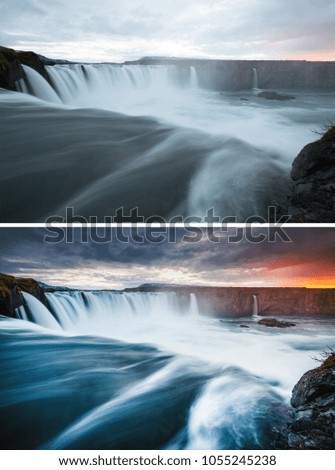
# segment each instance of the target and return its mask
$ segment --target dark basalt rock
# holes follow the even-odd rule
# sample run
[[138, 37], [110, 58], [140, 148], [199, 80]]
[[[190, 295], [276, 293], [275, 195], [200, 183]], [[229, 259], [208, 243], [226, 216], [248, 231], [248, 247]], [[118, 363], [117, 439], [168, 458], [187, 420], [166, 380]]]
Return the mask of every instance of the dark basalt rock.
[[0, 46], [0, 88], [4, 88], [12, 91], [16, 90], [15, 82], [25, 77], [25, 74], [21, 64], [26, 65], [32, 68], [40, 74], [47, 80], [49, 81], [49, 77], [45, 68], [43, 60], [38, 55], [33, 52], [27, 51], [18, 51]]
[[279, 205], [279, 215], [291, 215], [290, 222], [323, 223], [335, 223], [335, 126], [332, 126], [324, 135], [321, 139], [305, 146], [297, 157], [293, 162], [291, 176], [293, 183], [289, 194], [286, 200]]
[[16, 90], [15, 83], [17, 81], [24, 78], [24, 72], [22, 67], [18, 59], [14, 50], [6, 48], [0, 46], [0, 87], [3, 88], [14, 91]]
[[286, 94], [280, 94], [276, 92], [272, 91], [265, 91], [258, 93], [257, 97], [263, 98], [268, 100], [272, 100], [285, 101], [297, 99], [294, 96]]
[[262, 319], [258, 321], [258, 324], [263, 326], [270, 327], [283, 328], [287, 328], [295, 326], [297, 326], [293, 323], [282, 321], [280, 321], [274, 318], [265, 318], [267, 319]]
[[16, 318], [15, 309], [23, 305], [24, 305], [24, 299], [21, 290], [18, 285], [16, 281], [15, 277], [3, 274], [0, 274], [0, 315]]
[[290, 425], [287, 439], [289, 449], [314, 450], [320, 449], [325, 450], [335, 449], [335, 354], [333, 353], [321, 366], [316, 369], [306, 372], [293, 389], [292, 395], [291, 404], [294, 409], [293, 419]]
[[22, 292], [26, 292], [32, 295], [42, 302], [46, 306], [48, 306], [48, 302], [44, 290], [36, 280], [27, 278], [16, 278], [12, 276], [0, 273], [0, 315], [16, 318], [16, 314], [15, 310], [21, 306], [25, 305], [25, 301]]

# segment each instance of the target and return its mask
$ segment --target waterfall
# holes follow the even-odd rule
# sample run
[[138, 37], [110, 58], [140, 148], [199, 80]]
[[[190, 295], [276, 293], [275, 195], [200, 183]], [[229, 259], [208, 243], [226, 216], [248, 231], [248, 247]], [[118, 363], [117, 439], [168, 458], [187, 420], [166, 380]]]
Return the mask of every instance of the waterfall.
[[190, 299], [189, 310], [188, 310], [190, 315], [194, 317], [199, 315], [199, 312], [197, 300], [195, 294], [190, 294]]
[[253, 74], [252, 87], [253, 90], [258, 90], [258, 73], [256, 68], [251, 69], [253, 70]]
[[[121, 103], [130, 103], [136, 98], [142, 100], [146, 98], [146, 94], [153, 99], [161, 99], [185, 90], [185, 79], [182, 70], [174, 65], [128, 65], [106, 64], [72, 64], [68, 65], [55, 65], [46, 67], [52, 86], [39, 74], [35, 70], [23, 65], [26, 76], [25, 80], [17, 82], [17, 90], [26, 93], [30, 92], [39, 98], [56, 103], [62, 103], [68, 105], [75, 105], [80, 107], [91, 106], [114, 108]], [[198, 88], [197, 70], [192, 66], [189, 71], [189, 81], [186, 86], [191, 90]]]
[[259, 317], [259, 308], [258, 299], [257, 295], [253, 295], [253, 317], [255, 318]]
[[195, 89], [199, 88], [199, 85], [197, 72], [195, 67], [193, 66], [191, 66], [190, 69], [190, 87], [191, 89]]
[[22, 64], [23, 69], [25, 73], [25, 79], [18, 81], [16, 85], [17, 86], [17, 90], [26, 93], [30, 92], [35, 96], [45, 101], [51, 102], [57, 104], [61, 104], [60, 99], [55, 91], [52, 87], [40, 74], [30, 67]]
[[22, 292], [26, 304], [24, 307], [20, 307], [18, 316], [22, 319], [28, 321], [33, 321], [33, 322], [49, 329], [57, 330], [61, 329], [59, 324], [51, 314], [49, 310], [36, 298], [28, 293]]
[[27, 305], [17, 309], [17, 316], [24, 320], [33, 322], [50, 329], [69, 331], [80, 328], [80, 324], [86, 326], [91, 322], [103, 328], [112, 327], [121, 322], [126, 323], [137, 319], [141, 320], [149, 319], [158, 322], [171, 321], [171, 317], [197, 316], [199, 312], [196, 297], [193, 293], [186, 300], [172, 292], [149, 293], [135, 292], [83, 291], [59, 292], [46, 294], [49, 306], [49, 310], [39, 300], [29, 294], [23, 293]]

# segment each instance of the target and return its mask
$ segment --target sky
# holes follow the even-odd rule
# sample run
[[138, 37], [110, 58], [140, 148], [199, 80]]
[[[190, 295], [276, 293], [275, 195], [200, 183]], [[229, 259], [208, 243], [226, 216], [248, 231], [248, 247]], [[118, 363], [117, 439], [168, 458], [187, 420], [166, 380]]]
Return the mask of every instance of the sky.
[[120, 62], [150, 55], [235, 59], [284, 59], [335, 60], [335, 0], [310, 1], [302, 0], [175, 0], [168, 2], [153, 0], [52, 0], [1, 0], [0, 31], [0, 45], [22, 50], [33, 50], [49, 57], [91, 62], [108, 61]]
[[[165, 229], [160, 233], [139, 230], [138, 235], [129, 229], [119, 229], [117, 238], [115, 229], [101, 229], [90, 232], [82, 231], [78, 228], [68, 230], [65, 238], [63, 233], [48, 232], [44, 229], [26, 228], [1, 228], [0, 233], [0, 272], [21, 277], [31, 277], [51, 285], [90, 289], [120, 289], [137, 286], [144, 283], [161, 283], [190, 285], [264, 287], [270, 286], [285, 287], [335, 287], [335, 253], [334, 228], [285, 228], [285, 233], [267, 229], [253, 229], [252, 234], [244, 229], [229, 228], [227, 232], [215, 231], [215, 240], [206, 232], [202, 233], [188, 232], [184, 229]], [[43, 240], [49, 236], [48, 244]]]

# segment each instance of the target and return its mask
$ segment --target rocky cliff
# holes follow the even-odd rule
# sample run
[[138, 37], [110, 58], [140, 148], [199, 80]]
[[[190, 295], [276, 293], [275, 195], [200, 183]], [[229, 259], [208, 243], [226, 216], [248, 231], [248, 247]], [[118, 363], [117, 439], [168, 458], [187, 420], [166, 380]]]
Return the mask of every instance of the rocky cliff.
[[47, 305], [47, 299], [43, 289], [35, 279], [25, 278], [16, 278], [12, 276], [0, 273], [0, 315], [16, 318], [16, 314], [15, 310], [21, 306], [25, 305], [25, 301], [22, 292], [26, 292], [32, 295], [42, 302], [45, 305]]
[[148, 285], [133, 289], [125, 289], [129, 291], [156, 292], [159, 291], [173, 291], [182, 296], [189, 298], [190, 293], [196, 294], [198, 304], [202, 312], [210, 316], [222, 317], [229, 316], [250, 316], [253, 312], [254, 304], [256, 295], [260, 315], [301, 315], [335, 315], [335, 289], [280, 288], [204, 287], [152, 286]]
[[208, 89], [220, 91], [235, 91], [253, 88], [254, 68], [258, 78], [258, 87], [262, 89], [278, 88], [281, 89], [335, 89], [335, 62], [284, 61], [278, 60], [217, 60], [154, 58], [147, 57], [134, 62], [126, 62], [129, 64], [136, 63], [144, 65], [161, 64], [175, 64], [180, 70], [184, 69], [185, 76], [187, 74], [190, 66], [195, 67], [197, 74], [200, 86]]
[[44, 65], [44, 61], [36, 53], [29, 51], [18, 51], [0, 46], [0, 87], [14, 91], [16, 90], [15, 82], [26, 77], [22, 65], [26, 65], [32, 68], [42, 75], [45, 79], [50, 80]]
[[[234, 91], [251, 89], [254, 83], [255, 72], [258, 75], [258, 88], [267, 89], [275, 88], [284, 89], [335, 89], [335, 62], [282, 61], [268, 60], [261, 61], [251, 60], [212, 60], [190, 59], [158, 58], [147, 57], [137, 61], [125, 62], [125, 64], [158, 65], [172, 64], [179, 68], [179, 77], [185, 78], [185, 83], [189, 81], [190, 66], [195, 67], [200, 86], [207, 89], [219, 91]], [[15, 91], [15, 81], [25, 77], [21, 64], [28, 65], [48, 79], [45, 65], [53, 65], [57, 63], [66, 63], [67, 61], [49, 59], [32, 52], [15, 51], [4, 47], [0, 47], [0, 87]]]
[[291, 190], [285, 200], [279, 204], [279, 215], [291, 215], [290, 222], [313, 223], [335, 223], [335, 126], [330, 126], [323, 136], [317, 141], [309, 144], [305, 146], [293, 162], [291, 174], [292, 184]]
[[289, 449], [306, 450], [324, 450], [335, 449], [335, 353], [328, 356], [321, 366], [313, 370], [307, 371], [295, 386], [292, 393], [291, 405], [294, 409], [293, 418], [289, 426], [287, 438], [287, 446]]
[[[200, 310], [203, 314], [220, 318], [231, 316], [252, 316], [255, 304], [255, 298], [257, 298], [258, 312], [261, 316], [286, 315], [335, 315], [335, 289], [280, 288], [208, 287], [174, 286], [165, 286], [145, 285], [131, 289], [125, 289], [126, 292], [175, 292], [181, 299], [185, 299], [185, 305], [188, 305], [190, 294], [195, 294]], [[43, 304], [47, 305], [45, 290], [38, 282], [32, 279], [18, 278], [0, 273], [0, 314], [15, 317], [15, 309], [25, 303], [21, 292], [27, 292], [39, 299]]]

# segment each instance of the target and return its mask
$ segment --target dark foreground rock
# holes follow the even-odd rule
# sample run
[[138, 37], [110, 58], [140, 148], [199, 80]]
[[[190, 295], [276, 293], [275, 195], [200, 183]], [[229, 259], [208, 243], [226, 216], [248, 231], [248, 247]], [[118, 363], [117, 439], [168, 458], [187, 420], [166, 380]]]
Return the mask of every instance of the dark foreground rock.
[[321, 366], [313, 370], [306, 372], [294, 388], [292, 394], [291, 404], [294, 409], [293, 419], [289, 427], [288, 438], [288, 448], [300, 450], [324, 450], [335, 449], [335, 353], [332, 353]]
[[25, 301], [22, 292], [25, 292], [31, 294], [47, 306], [47, 299], [44, 290], [36, 280], [28, 278], [16, 278], [12, 276], [0, 273], [0, 315], [16, 318], [16, 312], [15, 310], [21, 306], [25, 305]]
[[297, 99], [294, 96], [286, 94], [280, 94], [276, 92], [272, 91], [265, 91], [258, 93], [257, 97], [263, 98], [269, 100], [285, 101]]
[[285, 328], [296, 326], [294, 323], [292, 323], [284, 321], [280, 321], [274, 318], [265, 318], [267, 319], [262, 319], [257, 323], [260, 325], [268, 327]]
[[321, 139], [305, 146], [292, 164], [291, 178], [293, 182], [290, 193], [282, 204], [279, 204], [279, 215], [291, 215], [290, 222], [313, 223], [335, 223], [335, 126], [331, 126]]
[[18, 51], [0, 46], [0, 88], [4, 88], [12, 91], [16, 90], [15, 82], [21, 79], [24, 79], [25, 75], [22, 65], [26, 65], [32, 68], [44, 77], [45, 79], [49, 80], [49, 78], [43, 61], [40, 56], [30, 51]]

